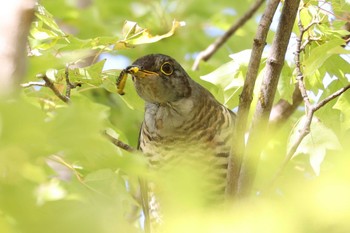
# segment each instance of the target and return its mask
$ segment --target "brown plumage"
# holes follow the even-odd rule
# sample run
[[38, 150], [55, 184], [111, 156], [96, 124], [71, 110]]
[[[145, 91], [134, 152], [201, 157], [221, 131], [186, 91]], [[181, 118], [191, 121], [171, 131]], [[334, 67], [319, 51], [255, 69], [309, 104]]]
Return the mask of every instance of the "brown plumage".
[[[210, 202], [224, 197], [225, 192], [228, 158], [231, 147], [231, 136], [233, 131], [235, 116], [232, 112], [218, 102], [210, 92], [191, 79], [179, 63], [169, 56], [158, 54], [151, 54], [138, 59], [124, 71], [131, 74], [137, 93], [146, 102], [144, 120], [140, 131], [139, 144], [139, 149], [147, 156], [150, 168], [160, 172], [166, 172], [179, 166], [186, 166], [194, 170], [200, 170], [202, 176], [203, 184], [199, 184], [204, 197]], [[147, 207], [151, 201], [149, 197], [144, 197]], [[144, 195], [147, 196], [148, 192], [143, 191]]]

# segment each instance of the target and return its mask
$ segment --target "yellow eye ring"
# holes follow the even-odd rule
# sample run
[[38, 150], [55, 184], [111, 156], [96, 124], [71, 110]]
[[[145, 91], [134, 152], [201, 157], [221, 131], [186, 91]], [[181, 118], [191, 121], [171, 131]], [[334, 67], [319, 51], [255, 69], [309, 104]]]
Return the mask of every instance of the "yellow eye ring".
[[160, 70], [163, 74], [167, 75], [171, 75], [173, 73], [173, 69], [172, 65], [168, 62], [164, 62], [166, 63], [163, 63]]

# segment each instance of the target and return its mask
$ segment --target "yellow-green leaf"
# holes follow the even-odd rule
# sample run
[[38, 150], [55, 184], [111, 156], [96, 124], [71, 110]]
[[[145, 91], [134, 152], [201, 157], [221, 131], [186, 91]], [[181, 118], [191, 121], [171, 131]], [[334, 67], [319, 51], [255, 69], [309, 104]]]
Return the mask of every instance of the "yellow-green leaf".
[[149, 31], [149, 30], [141, 27], [135, 22], [130, 21], [126, 21], [122, 30], [124, 38], [116, 43], [114, 48], [117, 49], [121, 49], [135, 46], [136, 45], [144, 44], [149, 43], [153, 43], [165, 38], [172, 36], [177, 28], [183, 26], [185, 26], [185, 22], [181, 21], [181, 22], [174, 20], [172, 26], [172, 28], [166, 33], [161, 35], [157, 35], [153, 36]]

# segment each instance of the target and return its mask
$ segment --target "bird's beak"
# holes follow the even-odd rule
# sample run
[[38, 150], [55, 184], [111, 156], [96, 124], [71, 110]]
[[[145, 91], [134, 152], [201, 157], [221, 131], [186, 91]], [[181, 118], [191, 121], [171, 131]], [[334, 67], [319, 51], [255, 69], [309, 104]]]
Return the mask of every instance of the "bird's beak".
[[146, 70], [139, 68], [141, 67], [135, 66], [130, 66], [126, 68], [126, 73], [132, 74], [133, 75], [137, 77], [138, 78], [145, 78], [149, 76], [159, 75], [155, 72]]

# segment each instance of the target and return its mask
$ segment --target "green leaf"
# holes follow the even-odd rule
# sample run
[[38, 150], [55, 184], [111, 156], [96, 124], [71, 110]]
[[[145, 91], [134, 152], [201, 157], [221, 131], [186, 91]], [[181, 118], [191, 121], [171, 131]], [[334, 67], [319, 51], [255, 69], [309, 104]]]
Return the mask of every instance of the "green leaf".
[[295, 84], [295, 81], [293, 77], [293, 72], [291, 68], [288, 64], [286, 61], [283, 67], [280, 79], [278, 83], [278, 87], [277, 88], [279, 95], [280, 98], [284, 99], [290, 103], [292, 104], [292, 100], [293, 94], [295, 87], [294, 82]]
[[[86, 185], [87, 185], [95, 191], [99, 193], [110, 197], [114, 197], [117, 195], [123, 195], [123, 199], [124, 199], [128, 197], [127, 192], [125, 188], [124, 181], [118, 176], [116, 172], [114, 172], [110, 169], [100, 169], [88, 174], [85, 178], [84, 180]], [[129, 198], [131, 198], [130, 195]]]
[[[310, 133], [306, 136], [304, 138], [295, 152], [295, 156], [302, 154], [306, 154], [309, 155], [310, 164], [314, 171], [316, 175], [320, 175], [321, 165], [324, 160], [327, 150], [340, 150], [342, 147], [339, 142], [338, 138], [335, 133], [321, 122], [314, 118], [311, 124], [311, 129]], [[293, 145], [300, 135], [300, 131], [302, 130], [306, 120], [305, 115], [299, 120], [298, 124], [293, 131], [290, 137], [288, 144], [288, 150], [290, 149], [291, 145]]]
[[37, 202], [40, 205], [42, 205], [49, 201], [56, 201], [62, 199], [64, 199], [67, 195], [67, 191], [63, 188], [61, 183], [57, 178], [53, 178], [47, 182], [40, 185], [36, 192]]
[[[84, 84], [87, 84], [91, 86], [98, 87], [103, 84], [102, 76], [102, 72], [104, 64], [106, 60], [102, 60], [90, 66], [82, 68], [77, 68], [72, 71], [69, 72], [69, 77], [71, 82], [76, 82]], [[63, 70], [61, 72], [61, 76], [65, 74]]]
[[230, 55], [232, 61], [225, 63], [215, 70], [207, 75], [201, 76], [201, 79], [214, 84], [215, 85], [219, 86], [222, 90], [224, 94], [224, 104], [227, 105], [230, 100], [238, 96], [238, 91], [243, 85], [246, 72], [250, 57], [251, 50], [245, 50], [235, 54]]
[[345, 131], [348, 130], [350, 127], [350, 94], [346, 92], [338, 98], [336, 103], [333, 107], [333, 108], [338, 110], [341, 111], [342, 115], [341, 125], [342, 125], [341, 129]]
[[120, 71], [117, 74], [117, 71], [113, 70], [105, 70], [107, 71], [103, 71], [102, 76], [102, 87], [108, 91], [113, 93], [118, 94], [117, 89], [116, 83], [117, 75]]
[[149, 31], [148, 29], [145, 29], [141, 27], [135, 22], [129, 21], [125, 21], [123, 29], [123, 39], [118, 41], [115, 45], [115, 49], [122, 49], [130, 47], [137, 45], [149, 43], [153, 43], [165, 38], [172, 36], [177, 28], [184, 26], [185, 26], [185, 22], [181, 22], [174, 20], [172, 26], [172, 28], [166, 33], [162, 35], [157, 35], [153, 36]]
[[92, 169], [108, 167], [117, 168], [119, 162], [117, 158], [120, 154], [113, 144], [112, 144], [103, 136], [103, 132], [107, 126], [109, 113], [109, 107], [93, 102], [88, 98], [78, 94], [74, 94], [71, 99], [73, 104], [57, 109], [54, 116], [50, 120], [48, 128], [49, 128], [49, 133], [48, 138], [50, 147], [58, 152], [63, 152], [69, 162], [77, 162], [85, 169]]
[[60, 28], [55, 21], [52, 15], [47, 11], [43, 5], [37, 5], [36, 17], [49, 27], [50, 31], [54, 32], [61, 36], [64, 36], [65, 34]]
[[344, 40], [336, 38], [328, 42], [313, 49], [312, 48], [311, 54], [303, 63], [304, 70], [304, 74], [305, 76], [309, 76], [311, 75], [322, 66], [324, 62], [332, 56], [332, 55], [341, 53], [341, 45], [345, 44], [344, 43]]

